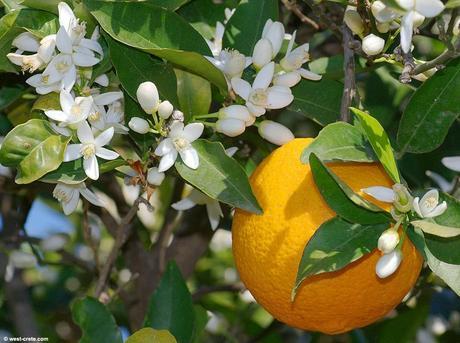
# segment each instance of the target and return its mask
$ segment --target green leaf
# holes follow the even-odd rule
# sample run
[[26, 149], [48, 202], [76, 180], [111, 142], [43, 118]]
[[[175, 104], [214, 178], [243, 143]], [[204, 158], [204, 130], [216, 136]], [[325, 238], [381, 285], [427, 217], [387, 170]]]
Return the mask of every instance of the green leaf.
[[456, 294], [460, 296], [460, 265], [456, 264], [452, 264], [442, 261], [433, 255], [426, 243], [423, 232], [419, 229], [410, 228], [407, 232], [409, 237], [419, 251], [423, 256], [429, 267], [433, 272], [435, 274], [445, 282]]
[[376, 119], [367, 113], [355, 108], [350, 108], [357, 117], [376, 155], [391, 178], [396, 183], [400, 183], [400, 177], [391, 145], [387, 135], [384, 129]]
[[60, 136], [54, 133], [50, 125], [47, 121], [36, 119], [32, 119], [25, 123], [19, 125], [9, 132], [2, 144], [0, 151], [0, 163], [6, 166], [13, 167], [17, 167], [18, 171], [16, 182], [22, 184], [33, 182], [49, 172], [57, 169], [63, 160], [65, 150], [70, 138]]
[[224, 10], [227, 6], [223, 3], [216, 3], [212, 0], [194, 0], [179, 9], [178, 13], [184, 18], [204, 37], [208, 39], [213, 39], [215, 32], [216, 21], [223, 22], [225, 19]]
[[261, 37], [264, 26], [268, 19], [277, 20], [278, 18], [278, 1], [274, 0], [267, 0], [263, 1], [257, 0], [242, 0], [239, 4], [234, 13], [226, 25], [223, 41], [223, 47], [228, 48], [235, 49], [247, 56], [252, 56], [254, 46]]
[[26, 88], [20, 85], [15, 85], [13, 86], [6, 86], [1, 88], [0, 91], [0, 111], [3, 110], [21, 98], [21, 97], [25, 92]]
[[445, 238], [449, 238], [454, 237], [460, 235], [460, 228], [456, 227], [450, 227], [437, 224], [434, 220], [427, 219], [425, 220], [417, 220], [409, 222], [415, 227], [422, 230], [425, 233]]
[[434, 150], [442, 144], [452, 124], [460, 114], [460, 103], [458, 100], [458, 89], [460, 89], [460, 57], [448, 63], [444, 69], [438, 71], [418, 88], [410, 100], [403, 114], [399, 127], [397, 137], [397, 141], [401, 152], [424, 153]]
[[[39, 180], [39, 181], [50, 183], [55, 183], [60, 182], [68, 184], [77, 184], [82, 182], [86, 180], [87, 176], [84, 170], [83, 165], [83, 161], [81, 158], [76, 160], [62, 163], [59, 168], [47, 174]], [[124, 160], [120, 158], [111, 161], [99, 160], [99, 168], [100, 174], [106, 173], [126, 164]]]
[[212, 55], [203, 37], [189, 24], [177, 14], [144, 2], [134, 2], [123, 3], [105, 2], [94, 0], [85, 0], [84, 2], [106, 32], [115, 39], [129, 46], [140, 49], [167, 60], [173, 64], [205, 78], [220, 88], [223, 92], [227, 92], [227, 84], [222, 72], [206, 59], [203, 55], [211, 56]]
[[206, 80], [198, 76], [178, 69], [175, 70], [177, 81], [177, 93], [179, 100], [181, 111], [185, 114], [187, 123], [194, 115], [204, 114], [208, 113], [211, 103], [212, 98], [211, 87], [210, 83]]
[[55, 110], [59, 110], [61, 109], [60, 102], [60, 98], [58, 93], [53, 92], [48, 94], [40, 96], [34, 103], [32, 107], [31, 111], [38, 111]]
[[327, 79], [323, 79], [320, 81], [303, 80], [292, 89], [294, 100], [287, 108], [287, 110], [298, 113], [306, 117], [323, 126], [334, 122], [338, 120], [340, 111], [341, 98], [343, 90], [343, 85], [337, 81]]
[[322, 161], [333, 161], [338, 160], [343, 161], [366, 162], [373, 162], [376, 160], [372, 148], [365, 139], [362, 132], [356, 127], [350, 124], [343, 122], [339, 122], [330, 124], [323, 128], [313, 142], [302, 152], [301, 159], [302, 163], [309, 163], [309, 158], [311, 153], [315, 153]]
[[262, 210], [253, 193], [246, 174], [237, 161], [227, 155], [224, 148], [221, 143], [207, 141], [201, 139], [192, 143], [198, 154], [199, 158], [199, 167], [195, 170], [187, 167], [179, 158], [175, 165], [178, 172], [182, 178], [193, 186], [209, 196], [222, 202], [254, 213], [261, 214]]
[[199, 305], [194, 305], [195, 315], [195, 321], [194, 332], [192, 342], [195, 343], [199, 343], [203, 341], [202, 339], [202, 335], [209, 320], [209, 317], [206, 309]]
[[449, 0], [445, 5], [446, 8], [455, 8], [460, 7], [460, 0]]
[[123, 87], [132, 98], [136, 101], [136, 92], [138, 87], [142, 82], [149, 81], [154, 82], [158, 89], [161, 99], [170, 101], [176, 108], [179, 103], [177, 97], [176, 77], [171, 66], [159, 59], [153, 58], [149, 54], [132, 48], [116, 41], [107, 35], [106, 38], [109, 46], [111, 59], [121, 83]]
[[377, 246], [378, 239], [384, 230], [388, 229], [388, 224], [368, 225], [353, 224], [344, 220], [339, 217], [335, 217], [321, 225], [316, 231], [305, 247], [299, 266], [295, 284], [290, 298], [294, 299], [296, 291], [304, 280], [311, 276], [323, 273], [338, 271], [367, 254], [373, 251]]
[[136, 332], [127, 339], [126, 343], [177, 343], [177, 342], [173, 335], [167, 330], [157, 330], [150, 328], [143, 328]]
[[167, 9], [172, 11], [176, 11], [177, 10], [182, 6], [191, 1], [192, 0], [147, 0], [147, 2], [152, 4], [153, 5]]
[[41, 38], [49, 34], [56, 33], [58, 25], [56, 16], [50, 13], [42, 11], [30, 9], [21, 9], [9, 13], [0, 18], [0, 71], [9, 72], [16, 72], [16, 67], [10, 62], [6, 56], [12, 49], [11, 43], [19, 34], [26, 30], [36, 35]]
[[326, 167], [316, 155], [312, 153], [310, 156], [310, 165], [314, 180], [318, 189], [330, 208], [334, 210], [339, 216], [353, 223], [368, 224], [372, 224], [389, 223], [390, 221], [388, 214], [378, 207], [355, 193], [344, 183]]
[[195, 319], [195, 314], [191, 296], [186, 284], [177, 265], [172, 260], [168, 265], [161, 279], [158, 287], [151, 297], [144, 325], [159, 330], [165, 329], [171, 332], [179, 343], [189, 343], [192, 338]]
[[121, 343], [123, 342], [120, 331], [112, 315], [106, 307], [97, 300], [91, 297], [85, 297], [85, 298], [75, 300], [71, 307], [72, 315], [74, 322], [82, 329], [82, 336], [79, 342], [82, 343]]

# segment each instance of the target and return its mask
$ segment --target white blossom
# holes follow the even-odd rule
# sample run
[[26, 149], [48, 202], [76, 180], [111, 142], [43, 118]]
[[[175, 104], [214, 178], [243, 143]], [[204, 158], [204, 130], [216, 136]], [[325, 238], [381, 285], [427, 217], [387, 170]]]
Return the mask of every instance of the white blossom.
[[222, 41], [225, 29], [225, 27], [220, 21], [216, 22], [216, 26], [214, 36], [212, 40], [210, 40], [206, 39], [206, 43], [207, 43], [214, 57], [220, 56], [219, 55], [222, 50]]
[[245, 56], [236, 50], [232, 50], [224, 49], [219, 54], [214, 57], [209, 57], [205, 56], [208, 60], [216, 66], [225, 76], [227, 80], [230, 89], [231, 84], [228, 82], [234, 77], [241, 77], [245, 68], [249, 66], [252, 62], [251, 58]]
[[445, 200], [439, 205], [439, 194], [438, 190], [434, 189], [427, 192], [422, 198], [416, 197], [413, 201], [413, 208], [414, 210], [420, 218], [432, 218], [443, 214], [447, 208], [447, 204]]
[[91, 203], [97, 206], [104, 206], [104, 203], [90, 190], [86, 186], [84, 182], [76, 184], [70, 184], [58, 183], [55, 188], [53, 192], [53, 197], [57, 199], [60, 203], [62, 207], [65, 214], [69, 215], [74, 212], [78, 205], [79, 200], [81, 195]]
[[[45, 110], [44, 112], [47, 117], [58, 122], [58, 126], [62, 128], [70, 126], [70, 128], [76, 128], [79, 124], [87, 119], [90, 113], [92, 106], [92, 99], [88, 97], [78, 97], [74, 99], [72, 95], [68, 91], [64, 90], [60, 92], [60, 102], [61, 110]], [[69, 135], [68, 131], [66, 135]]]
[[390, 276], [396, 272], [400, 265], [402, 261], [402, 254], [400, 250], [396, 249], [387, 254], [380, 257], [376, 265], [376, 269], [375, 270], [378, 277], [383, 279]]
[[148, 81], [141, 83], [138, 87], [136, 94], [139, 103], [142, 108], [147, 114], [151, 114], [155, 113], [158, 109], [160, 102], [158, 90], [156, 86], [153, 82]]
[[202, 135], [205, 126], [201, 123], [192, 123], [185, 126], [182, 122], [176, 121], [172, 123], [172, 124], [167, 138], [163, 139], [159, 144], [155, 150], [155, 154], [161, 157], [160, 163], [158, 169], [159, 172], [163, 172], [172, 167], [177, 158], [178, 153], [185, 165], [192, 169], [197, 169], [199, 165], [199, 158], [197, 153], [191, 144], [194, 141]]
[[364, 25], [361, 17], [357, 10], [356, 6], [347, 6], [347, 7], [344, 14], [344, 22], [353, 33], [359, 36], [363, 35], [364, 29]]
[[295, 138], [292, 132], [288, 128], [281, 124], [273, 121], [268, 120], [264, 120], [259, 124], [258, 131], [261, 137], [270, 142], [277, 145], [282, 145], [287, 143]]
[[455, 178], [450, 181], [450, 182], [444, 178], [444, 177], [439, 174], [429, 170], [428, 169], [425, 173], [426, 177], [427, 176], [435, 182], [442, 191], [448, 193], [452, 192], [454, 188], [456, 183], [456, 179]]
[[256, 117], [263, 115], [266, 111], [266, 109], [279, 109], [288, 106], [294, 99], [290, 88], [283, 86], [273, 86], [269, 87], [272, 81], [275, 67], [274, 62], [270, 62], [260, 70], [251, 86], [248, 82], [240, 78], [233, 78], [231, 81], [232, 87], [237, 94], [246, 101], [246, 106], [252, 115]]
[[373, 34], [370, 34], [363, 38], [362, 43], [362, 49], [368, 56], [372, 56], [380, 54], [383, 50], [385, 44], [385, 40], [378, 36]]
[[441, 161], [443, 165], [447, 168], [452, 170], [456, 172], [460, 172], [460, 156], [452, 156], [450, 157], [444, 157]]
[[225, 118], [223, 119], [219, 119], [216, 123], [216, 131], [224, 134], [230, 137], [235, 137], [241, 134], [245, 131], [246, 127], [246, 125], [245, 121], [239, 119], [233, 118]]
[[382, 233], [378, 240], [378, 248], [382, 253], [387, 254], [391, 252], [396, 248], [399, 243], [400, 239], [399, 234], [396, 229], [390, 228]]
[[119, 155], [114, 151], [104, 148], [111, 140], [114, 133], [114, 129], [110, 128], [102, 132], [95, 138], [91, 129], [86, 121], [78, 125], [77, 134], [80, 144], [69, 144], [66, 149], [64, 159], [65, 162], [83, 158], [83, 165], [86, 175], [93, 180], [97, 180], [99, 177], [99, 167], [97, 157], [107, 160], [115, 160]]
[[163, 172], [159, 172], [157, 167], [152, 167], [151, 169], [150, 167], [147, 173], [147, 182], [152, 185], [156, 186], [160, 186], [163, 181], [165, 177], [165, 175]]
[[172, 114], [174, 109], [172, 104], [168, 101], [162, 101], [159, 105], [158, 110], [158, 114], [161, 118], [166, 119], [168, 119]]

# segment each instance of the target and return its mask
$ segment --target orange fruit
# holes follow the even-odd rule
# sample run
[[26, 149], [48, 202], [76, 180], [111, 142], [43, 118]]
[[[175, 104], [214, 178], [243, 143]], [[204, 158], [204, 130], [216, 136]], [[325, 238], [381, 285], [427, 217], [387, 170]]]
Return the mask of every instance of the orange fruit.
[[[330, 334], [337, 334], [368, 325], [387, 314], [400, 303], [416, 282], [421, 269], [423, 259], [409, 239], [405, 239], [403, 246], [403, 260], [398, 270], [389, 278], [379, 279], [375, 272], [375, 266], [381, 254], [378, 249], [338, 271], [316, 275], [306, 279], [299, 288], [293, 303], [290, 299], [291, 291], [294, 285], [300, 260], [306, 244], [320, 225], [335, 215], [324, 200], [315, 185], [309, 166], [300, 162], [301, 152], [314, 140], [310, 139], [296, 139], [277, 149], [258, 166], [250, 179], [253, 190], [264, 211], [262, 216], [239, 210], [235, 212], [232, 229], [234, 258], [242, 281], [258, 302], [262, 306], [278, 320], [296, 328]], [[380, 164], [354, 163], [328, 163], [332, 171], [356, 192], [383, 208], [389, 210], [389, 204], [382, 203], [364, 195], [359, 189], [377, 185], [391, 187], [392, 183]]]

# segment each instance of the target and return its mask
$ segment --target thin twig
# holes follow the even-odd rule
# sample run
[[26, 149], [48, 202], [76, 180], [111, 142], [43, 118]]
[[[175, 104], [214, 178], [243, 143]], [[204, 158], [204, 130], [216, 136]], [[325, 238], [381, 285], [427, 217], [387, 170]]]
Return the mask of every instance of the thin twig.
[[409, 51], [409, 53], [402, 53], [403, 63], [403, 69], [399, 78], [400, 82], [404, 84], [406, 84], [410, 83], [412, 79], [411, 76], [415, 67], [414, 60], [412, 55]]
[[151, 212], [153, 209], [149, 202], [142, 197], [138, 197], [126, 215], [122, 219], [117, 229], [115, 240], [114, 244], [104, 265], [100, 273], [98, 280], [96, 284], [95, 293], [96, 298], [98, 298], [104, 290], [106, 286], [114, 263], [117, 257], [120, 250], [125, 243], [129, 235], [132, 226], [131, 223], [138, 211], [139, 205], [143, 202]]
[[246, 288], [241, 284], [229, 284], [227, 285], [220, 285], [205, 287], [199, 288], [192, 296], [192, 300], [195, 302], [199, 301], [202, 297], [211, 293], [222, 292], [242, 292], [246, 290]]
[[286, 9], [290, 11], [300, 19], [302, 23], [307, 24], [311, 26], [316, 30], [319, 30], [320, 28], [319, 24], [315, 21], [304, 14], [297, 3], [296, 0], [282, 0], [282, 2], [286, 8]]
[[341, 104], [340, 116], [340, 120], [346, 122], [350, 122], [350, 112], [349, 108], [352, 106], [353, 101], [356, 97], [355, 67], [354, 51], [353, 46], [353, 35], [349, 28], [345, 25], [342, 25], [343, 44], [344, 56], [344, 62], [343, 66], [344, 72], [344, 86]]
[[89, 202], [84, 200], [83, 205], [83, 218], [82, 222], [83, 232], [84, 239], [86, 243], [90, 248], [93, 254], [95, 260], [96, 268], [97, 269], [99, 269], [99, 263], [100, 265], [99, 256], [99, 248], [97, 243], [93, 238], [91, 227], [89, 221]]
[[456, 52], [451, 50], [445, 50], [443, 53], [434, 59], [426, 62], [417, 66], [411, 70], [410, 74], [413, 75], [417, 75], [426, 71], [430, 70], [430, 69], [438, 67], [444, 64], [450, 60], [459, 56], [460, 56], [460, 52]]

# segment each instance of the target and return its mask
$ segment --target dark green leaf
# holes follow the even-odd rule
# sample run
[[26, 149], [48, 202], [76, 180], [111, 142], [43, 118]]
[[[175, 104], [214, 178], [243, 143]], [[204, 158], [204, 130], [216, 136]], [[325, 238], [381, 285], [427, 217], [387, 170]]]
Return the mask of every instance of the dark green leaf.
[[403, 114], [400, 124], [397, 137], [397, 141], [401, 152], [424, 153], [431, 151], [439, 147], [444, 140], [451, 125], [460, 114], [460, 103], [458, 100], [460, 85], [460, 57], [450, 62], [444, 69], [438, 71], [424, 83], [413, 95]]
[[341, 217], [353, 223], [368, 224], [390, 223], [390, 219], [386, 213], [378, 207], [355, 193], [344, 183], [326, 167], [316, 155], [312, 153], [310, 156], [310, 165], [314, 180], [318, 189], [329, 206]]
[[82, 331], [82, 336], [79, 342], [82, 343], [121, 343], [123, 342], [120, 331], [112, 315], [104, 305], [92, 297], [86, 297], [75, 301], [74, 301], [71, 308], [73, 320], [78, 324]]
[[367, 226], [350, 223], [338, 217], [336, 217], [321, 225], [316, 231], [305, 247], [302, 258], [300, 262], [295, 284], [292, 294], [292, 300], [295, 296], [296, 291], [303, 281], [310, 276], [340, 270], [365, 255], [373, 251], [377, 246], [378, 239], [384, 230], [388, 229], [388, 224], [382, 224]]
[[456, 293], [460, 296], [460, 265], [447, 263], [437, 258], [430, 250], [430, 249], [426, 243], [423, 232], [419, 229], [410, 228], [407, 232], [411, 240], [420, 252], [424, 257], [430, 269], [440, 278]]
[[195, 313], [195, 322], [193, 338], [192, 342], [195, 343], [199, 343], [203, 341], [202, 339], [202, 335], [205, 329], [207, 322], [208, 324], [209, 317], [206, 309], [199, 305], [195, 305], [194, 307]]
[[288, 111], [296, 112], [314, 121], [323, 126], [334, 122], [338, 120], [340, 111], [341, 98], [343, 89], [343, 85], [337, 81], [326, 79], [318, 81], [303, 80], [292, 89], [294, 100], [287, 108]]
[[193, 147], [197, 150], [199, 158], [199, 167], [195, 170], [187, 167], [179, 158], [175, 165], [178, 172], [183, 179], [212, 198], [244, 210], [259, 214], [263, 212], [252, 191], [246, 174], [237, 161], [227, 155], [224, 148], [221, 143], [205, 141], [201, 139], [193, 142]]
[[[60, 182], [70, 184], [77, 184], [82, 182], [86, 180], [87, 176], [84, 170], [83, 166], [82, 159], [78, 159], [74, 161], [66, 162], [62, 163], [59, 168], [45, 175], [40, 181], [52, 183]], [[123, 159], [119, 158], [112, 161], [99, 160], [99, 170], [101, 174], [111, 171], [121, 166], [126, 165], [126, 163]]]
[[17, 167], [18, 171], [16, 182], [22, 184], [33, 182], [49, 172], [57, 169], [63, 160], [65, 149], [70, 139], [55, 134], [50, 125], [47, 121], [36, 119], [32, 119], [25, 123], [19, 125], [9, 132], [2, 144], [0, 151], [0, 163], [6, 166]]
[[148, 54], [125, 45], [118, 42], [106, 35], [110, 51], [111, 59], [116, 70], [123, 87], [132, 98], [136, 100], [136, 92], [139, 85], [145, 81], [150, 81], [155, 83], [159, 91], [161, 99], [170, 101], [173, 105], [177, 107], [179, 103], [177, 97], [176, 77], [172, 68], [166, 63], [158, 59], [154, 58]]
[[178, 69], [175, 70], [177, 78], [177, 93], [179, 100], [181, 111], [185, 114], [187, 123], [194, 115], [204, 114], [208, 113], [211, 103], [212, 98], [211, 87], [210, 83], [206, 80], [198, 76]]
[[323, 128], [313, 142], [302, 152], [301, 159], [302, 163], [309, 163], [309, 158], [311, 153], [315, 153], [322, 161], [332, 161], [336, 160], [362, 162], [373, 162], [376, 160], [372, 148], [365, 139], [362, 132], [356, 127], [350, 124], [342, 122], [330, 124]]
[[162, 277], [158, 287], [151, 297], [144, 325], [159, 330], [165, 329], [171, 332], [179, 343], [190, 343], [192, 338], [195, 319], [195, 314], [191, 296], [186, 284], [176, 264], [172, 261], [168, 265], [165, 272]]
[[184, 18], [201, 34], [206, 38], [209, 39], [213, 38], [215, 31], [216, 22], [218, 21], [223, 22], [225, 19], [224, 10], [226, 6], [220, 3], [216, 3], [212, 0], [194, 0], [179, 9], [178, 13]]
[[277, 20], [278, 16], [278, 1], [274, 0], [267, 0], [263, 1], [257, 0], [242, 0], [239, 4], [226, 26], [223, 42], [224, 47], [235, 49], [247, 56], [252, 56], [254, 46], [261, 37], [263, 29], [267, 19]]
[[104, 30], [117, 40], [129, 46], [144, 50], [168, 61], [182, 68], [205, 78], [217, 86], [223, 91], [227, 92], [227, 84], [222, 72], [202, 56], [204, 55], [212, 55], [203, 37], [179, 15], [144, 2], [138, 3], [129, 2], [125, 3], [104, 2], [95, 0], [85, 0], [84, 2], [98, 21]]
[[15, 86], [10, 86], [12, 87], [7, 86], [0, 89], [0, 111], [5, 109], [5, 108], [9, 106], [21, 97], [24, 93], [25, 92], [25, 88], [21, 86], [17, 85]]
[[355, 108], [350, 108], [357, 117], [376, 155], [391, 178], [396, 183], [400, 183], [400, 177], [391, 145], [387, 135], [380, 123], [373, 117], [367, 113]]

